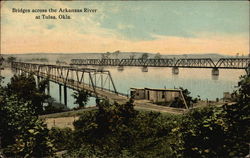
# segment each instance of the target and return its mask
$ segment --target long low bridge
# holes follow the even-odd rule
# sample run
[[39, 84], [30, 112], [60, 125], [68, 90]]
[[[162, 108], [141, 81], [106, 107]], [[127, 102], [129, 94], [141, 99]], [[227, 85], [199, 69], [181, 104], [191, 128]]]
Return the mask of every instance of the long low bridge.
[[249, 73], [250, 62], [250, 58], [220, 58], [219, 60], [215, 61], [210, 58], [182, 58], [178, 59], [170, 58], [165, 58], [161, 59], [72, 59], [71, 61], [71, 65], [83, 65], [104, 66], [119, 66], [121, 70], [122, 66], [130, 66], [151, 67], [172, 67], [173, 69], [173, 73], [178, 73], [178, 68], [212, 68], [215, 75], [218, 73], [218, 69], [244, 69]]
[[[129, 99], [128, 94], [119, 93], [116, 89], [114, 82], [110, 73], [108, 70], [103, 70], [87, 68], [80, 68], [69, 66], [63, 66], [47, 64], [41, 64], [18, 62], [12, 62], [11, 67], [18, 73], [23, 73], [32, 74], [37, 76], [38, 83], [41, 78], [47, 79], [58, 84], [59, 86], [59, 97], [61, 103], [62, 86], [64, 93], [64, 104], [67, 105], [67, 88], [79, 91], [82, 90], [86, 90], [94, 96], [100, 98], [104, 98], [112, 102], [116, 102], [120, 104], [126, 103]], [[135, 101], [135, 107], [139, 108], [156, 111], [165, 112], [176, 113], [180, 113], [184, 112], [184, 109], [179, 109], [159, 106], [148, 102]], [[50, 85], [49, 87], [49, 83], [47, 89], [49, 94]]]

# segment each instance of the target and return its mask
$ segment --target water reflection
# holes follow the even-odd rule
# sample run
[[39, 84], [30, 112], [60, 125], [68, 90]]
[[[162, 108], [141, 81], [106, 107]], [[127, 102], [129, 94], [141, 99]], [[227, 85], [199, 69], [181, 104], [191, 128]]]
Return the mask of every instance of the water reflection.
[[211, 75], [211, 79], [214, 80], [219, 80], [219, 75]]
[[[212, 69], [195, 69], [179, 68], [179, 74], [172, 74], [172, 68], [147, 68], [148, 72], [142, 71], [143, 67], [123, 67], [122, 71], [116, 67], [105, 67], [103, 68], [110, 71], [116, 87], [118, 91], [123, 93], [128, 94], [131, 87], [135, 87], [142, 88], [146, 87], [153, 88], [176, 88], [181, 87], [186, 88], [190, 91], [192, 96], [197, 97], [198, 95], [203, 99], [215, 100], [217, 98], [223, 98], [223, 92], [232, 92], [237, 88], [233, 87], [236, 86], [238, 82], [240, 76], [245, 74], [245, 70], [239, 70], [219, 69], [219, 76], [213, 76], [211, 73]], [[50, 82], [50, 91], [51, 95], [56, 101], [60, 102], [59, 93], [59, 87], [57, 83]], [[74, 102], [72, 95], [74, 91], [68, 88], [67, 87], [67, 92], [68, 106], [71, 108], [78, 106]], [[2, 75], [5, 77], [4, 82], [5, 86], [9, 81], [12, 75], [11, 69], [6, 69], [2, 71]], [[91, 98], [87, 106], [95, 105], [95, 98]], [[88, 68], [98, 68], [94, 67], [88, 66]], [[62, 102], [64, 99], [62, 94], [62, 96]]]

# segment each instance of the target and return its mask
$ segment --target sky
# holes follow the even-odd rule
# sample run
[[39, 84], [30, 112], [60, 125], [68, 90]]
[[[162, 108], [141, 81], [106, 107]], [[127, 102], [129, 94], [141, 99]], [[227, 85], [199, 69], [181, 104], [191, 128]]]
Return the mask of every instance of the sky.
[[[245, 55], [249, 54], [249, 1], [144, 1], [108, 1], [104, 2], [98, 1], [73, 1], [69, 2], [65, 1], [24, 1], [20, 2], [16, 1], [1, 1], [1, 54], [8, 54], [37, 53], [69, 53], [112, 52], [119, 50], [122, 52], [143, 52], [167, 54], [191, 54], [214, 53], [229, 55], [234, 55], [237, 53]], [[82, 9], [86, 8], [93, 9], [97, 9], [96, 13], [88, 13], [84, 12], [78, 13], [16, 13], [12, 12], [12, 8], [35, 9], [48, 9], [52, 8], [57, 9], [61, 8], [76, 9]], [[68, 14], [72, 19], [34, 19], [41, 14], [56, 16]]]

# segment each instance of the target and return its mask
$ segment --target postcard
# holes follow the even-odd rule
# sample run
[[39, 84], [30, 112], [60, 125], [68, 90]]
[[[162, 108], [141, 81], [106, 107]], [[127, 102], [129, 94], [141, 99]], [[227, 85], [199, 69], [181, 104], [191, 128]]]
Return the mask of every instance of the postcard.
[[249, 127], [250, 97], [249, 91], [250, 79], [249, 1], [171, 1], [1, 1], [1, 8], [0, 101], [0, 157], [126, 157], [245, 157], [249, 156], [250, 131]]

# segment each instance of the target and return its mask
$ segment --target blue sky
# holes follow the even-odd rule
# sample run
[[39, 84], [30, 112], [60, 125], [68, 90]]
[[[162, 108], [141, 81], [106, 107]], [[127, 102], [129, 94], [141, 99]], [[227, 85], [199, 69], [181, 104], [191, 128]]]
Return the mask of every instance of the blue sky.
[[[56, 2], [48, 1], [43, 2], [39, 1], [25, 1], [21, 2], [15, 1], [8, 1], [6, 2], [1, 2], [1, 29], [2, 33], [1, 38], [1, 52], [7, 53], [64, 52], [80, 53], [85, 52], [102, 52], [119, 50], [126, 51], [159, 52], [163, 54], [209, 53], [234, 54], [237, 52], [244, 54], [249, 54], [249, 1], [143, 1], [108, 1], [104, 2], [98, 1], [93, 2], [89, 1]], [[97, 13], [69, 13], [72, 19], [68, 20], [35, 20], [35, 16], [41, 14], [31, 14], [11, 13], [12, 8], [42, 9], [57, 8], [55, 9], [64, 8], [81, 9], [86, 8], [97, 9]], [[50, 14], [58, 17], [59, 13]]]
[[[166, 2], [162, 1], [158, 2], [153, 1], [145, 2], [138, 2], [137, 6], [135, 6], [135, 2], [112, 3], [112, 6], [123, 9], [118, 10], [116, 14], [109, 12], [107, 16], [102, 20], [101, 25], [102, 26], [109, 29], [114, 29], [118, 31], [128, 38], [141, 39], [151, 39], [153, 34], [168, 36], [192, 37], [197, 35], [196, 34], [200, 32], [233, 34], [247, 34], [249, 31], [249, 13], [249, 8], [246, 2], [221, 2], [217, 1], [209, 2], [203, 1], [199, 2], [195, 1], [183, 2], [179, 1], [175, 2], [170, 1]], [[127, 29], [119, 29], [117, 25], [125, 25], [132, 26]], [[109, 6], [105, 6], [105, 10], [109, 8]]]

